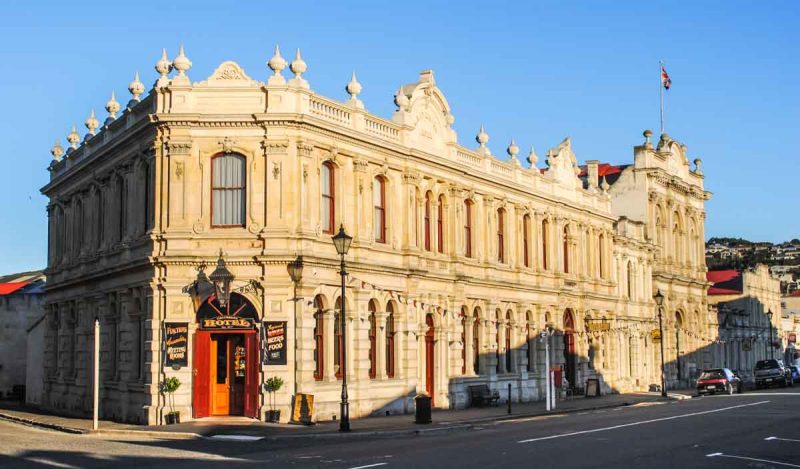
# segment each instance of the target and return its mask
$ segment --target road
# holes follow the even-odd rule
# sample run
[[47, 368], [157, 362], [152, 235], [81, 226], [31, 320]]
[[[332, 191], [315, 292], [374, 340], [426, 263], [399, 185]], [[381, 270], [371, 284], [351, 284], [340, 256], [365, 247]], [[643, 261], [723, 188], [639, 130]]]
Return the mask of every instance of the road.
[[715, 396], [663, 403], [651, 403], [602, 411], [540, 417], [492, 423], [461, 430], [417, 437], [315, 439], [292, 441], [224, 441], [212, 439], [182, 440], [160, 440], [149, 438], [72, 435], [36, 429], [0, 422], [0, 467], [48, 467], [73, 468], [96, 467], [215, 467], [260, 466], [272, 468], [428, 468], [547, 467], [570, 468], [591, 467], [738, 468], [753, 467], [800, 468], [800, 391], [778, 389], [731, 396]]

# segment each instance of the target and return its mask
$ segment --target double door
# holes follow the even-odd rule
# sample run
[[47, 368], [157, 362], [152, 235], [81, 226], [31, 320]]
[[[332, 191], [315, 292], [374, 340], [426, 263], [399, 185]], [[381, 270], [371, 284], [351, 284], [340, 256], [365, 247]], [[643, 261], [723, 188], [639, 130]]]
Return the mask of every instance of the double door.
[[222, 332], [198, 330], [194, 338], [194, 358], [193, 409], [195, 418], [211, 416], [240, 415], [254, 418], [258, 418], [259, 371], [260, 366], [257, 334], [256, 330]]
[[211, 415], [243, 415], [244, 405], [244, 393], [247, 364], [246, 352], [243, 334], [211, 334], [211, 341]]

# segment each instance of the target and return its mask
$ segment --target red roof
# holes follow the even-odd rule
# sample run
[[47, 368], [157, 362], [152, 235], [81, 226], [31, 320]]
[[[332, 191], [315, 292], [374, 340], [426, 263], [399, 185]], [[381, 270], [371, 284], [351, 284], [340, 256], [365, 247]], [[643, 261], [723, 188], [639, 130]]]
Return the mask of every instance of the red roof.
[[8, 282], [6, 283], [0, 283], [0, 296], [10, 294], [24, 287], [30, 283], [28, 282]]
[[743, 293], [741, 273], [735, 270], [721, 270], [717, 271], [707, 271], [707, 280], [715, 284], [707, 290], [709, 295], [718, 295], [739, 294]]
[[[601, 178], [610, 175], [621, 173], [624, 168], [620, 166], [613, 165], [606, 163], [599, 163], [598, 166], [598, 177]], [[586, 165], [580, 166], [581, 171], [578, 177], [584, 177], [588, 175], [588, 170]]]

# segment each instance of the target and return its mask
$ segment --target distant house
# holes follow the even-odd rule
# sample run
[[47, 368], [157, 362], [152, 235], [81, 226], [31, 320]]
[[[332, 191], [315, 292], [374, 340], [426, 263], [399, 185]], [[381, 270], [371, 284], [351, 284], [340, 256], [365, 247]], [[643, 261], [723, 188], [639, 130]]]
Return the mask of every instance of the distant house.
[[[42, 305], [44, 294], [45, 277], [41, 271], [34, 271], [0, 276], [0, 397], [11, 398], [22, 400], [25, 396], [27, 373], [27, 357], [28, 331], [42, 323], [44, 316]], [[41, 373], [38, 382], [34, 384], [34, 389], [41, 389]]]

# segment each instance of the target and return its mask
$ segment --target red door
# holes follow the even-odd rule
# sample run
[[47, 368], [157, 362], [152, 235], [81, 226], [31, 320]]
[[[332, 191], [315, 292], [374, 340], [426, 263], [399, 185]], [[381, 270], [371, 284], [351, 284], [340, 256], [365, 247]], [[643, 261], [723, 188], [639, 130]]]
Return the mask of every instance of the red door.
[[254, 418], [258, 418], [258, 407], [259, 383], [258, 370], [260, 365], [258, 345], [258, 335], [254, 332], [245, 334], [246, 362], [246, 371], [244, 391], [244, 416]]
[[426, 323], [428, 327], [425, 336], [426, 383], [426, 392], [431, 398], [431, 405], [434, 406], [434, 349], [434, 333], [435, 331], [432, 317], [429, 314], [426, 318]]
[[210, 350], [211, 346], [210, 333], [202, 331], [196, 331], [194, 336], [193, 377], [193, 404], [194, 418], [208, 417], [210, 413], [209, 405], [210, 401], [209, 387], [210, 383]]

